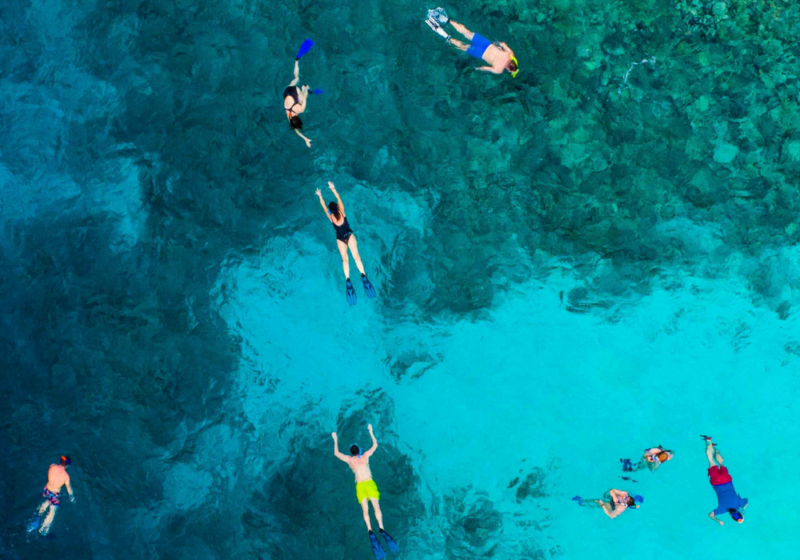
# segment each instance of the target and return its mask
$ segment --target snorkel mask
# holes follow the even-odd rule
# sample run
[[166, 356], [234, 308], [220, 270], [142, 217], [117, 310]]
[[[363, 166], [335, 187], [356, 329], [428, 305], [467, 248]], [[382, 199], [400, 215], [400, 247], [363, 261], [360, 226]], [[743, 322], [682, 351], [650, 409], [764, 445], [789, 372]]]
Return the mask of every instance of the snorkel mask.
[[729, 512], [732, 518], [738, 523], [743, 523], [743, 517], [741, 513], [737, 510], [730, 508]]
[[509, 60], [513, 61], [517, 68], [518, 69], [513, 72], [511, 72], [512, 78], [516, 78], [518, 73], [519, 73], [519, 64], [517, 60], [514, 56], [511, 56]]
[[67, 466], [71, 465], [71, 459], [70, 461], [69, 457], [65, 456], [62, 455], [60, 458], [62, 463], [64, 463], [66, 467]]

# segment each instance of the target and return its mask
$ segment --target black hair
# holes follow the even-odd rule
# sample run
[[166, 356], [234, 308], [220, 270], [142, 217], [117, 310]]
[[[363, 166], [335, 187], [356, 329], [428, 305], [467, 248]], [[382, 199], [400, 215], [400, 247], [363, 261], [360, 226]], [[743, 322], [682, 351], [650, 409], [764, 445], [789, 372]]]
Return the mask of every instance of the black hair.
[[340, 212], [339, 205], [335, 202], [329, 202], [328, 204], [328, 208], [331, 214], [332, 214], [338, 218], [340, 214]]
[[59, 465], [65, 467], [71, 464], [71, 459], [67, 456], [61, 456], [60, 460]]
[[358, 445], [354, 444], [350, 446], [350, 452], [352, 456], [357, 456], [359, 455], [361, 450], [360, 449]]
[[743, 518], [742, 514], [737, 510], [733, 508], [729, 508], [729, 510], [728, 511], [732, 518], [738, 522], [738, 520]]
[[302, 121], [299, 116], [296, 115], [291, 117], [290, 121], [290, 125], [292, 129], [298, 130], [302, 129], [303, 125]]

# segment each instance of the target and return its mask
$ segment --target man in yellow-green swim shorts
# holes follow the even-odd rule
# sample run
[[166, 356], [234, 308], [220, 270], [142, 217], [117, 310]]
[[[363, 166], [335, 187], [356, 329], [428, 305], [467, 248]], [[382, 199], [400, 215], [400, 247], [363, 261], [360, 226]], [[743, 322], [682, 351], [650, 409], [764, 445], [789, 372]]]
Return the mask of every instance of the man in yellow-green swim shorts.
[[369, 459], [379, 446], [370, 423], [368, 428], [372, 441], [372, 447], [362, 454], [361, 447], [356, 444], [350, 445], [350, 457], [339, 451], [337, 434], [333, 431], [332, 435], [334, 442], [334, 452], [336, 457], [348, 464], [355, 475], [357, 500], [361, 505], [364, 519], [368, 529], [373, 552], [378, 559], [384, 558], [385, 554], [378, 539], [372, 532], [368, 503], [372, 503], [375, 515], [378, 522], [380, 532], [386, 542], [388, 548], [393, 552], [398, 552], [399, 548], [393, 538], [384, 530], [382, 514], [379, 503], [380, 493], [373, 479], [369, 465]]

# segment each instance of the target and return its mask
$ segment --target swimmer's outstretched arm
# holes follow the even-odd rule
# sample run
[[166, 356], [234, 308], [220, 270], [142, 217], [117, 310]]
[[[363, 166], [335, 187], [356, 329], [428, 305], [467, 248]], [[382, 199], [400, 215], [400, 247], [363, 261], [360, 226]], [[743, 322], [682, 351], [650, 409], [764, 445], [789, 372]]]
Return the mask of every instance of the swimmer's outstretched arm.
[[336, 457], [345, 462], [349, 462], [348, 457], [339, 451], [337, 434], [334, 432], [331, 434], [334, 441], [334, 453]]
[[299, 130], [295, 129], [296, 134], [302, 138], [305, 142], [308, 148], [309, 147], [310, 149], [311, 145], [311, 139], [308, 138], [302, 134]]
[[73, 491], [70, 483], [70, 479], [68, 475], [65, 483], [70, 499], [70, 501], [74, 503], [75, 499]]
[[372, 425], [369, 423], [368, 428], [373, 444], [371, 448], [361, 455], [365, 457], [370, 457], [375, 451], [378, 447], [378, 444], [373, 432]]
[[[325, 203], [321, 193], [320, 189], [316, 189], [315, 193], [318, 197], [321, 205], [326, 215], [331, 222], [333, 220], [332, 219], [329, 211]], [[334, 433], [334, 439], [337, 439], [335, 438], [335, 434]]]
[[294, 70], [294, 79], [290, 82], [289, 86], [296, 86], [299, 81], [299, 62], [300, 61], [296, 60]]
[[724, 524], [724, 522], [720, 520], [715, 517], [714, 511], [712, 511], [709, 515], [709, 516], [712, 520], [716, 522], [721, 526], [725, 525]]
[[[344, 205], [341, 199], [339, 194], [336, 189], [334, 183], [329, 181], [328, 183], [329, 189], [333, 192], [336, 197], [338, 205], [343, 217], [347, 217], [346, 216]], [[370, 433], [371, 431], [371, 424], [370, 426]]]
[[494, 67], [488, 66], [484, 66], [482, 67], [476, 67], [476, 70], [490, 72], [496, 74], [502, 74], [502, 69], [501, 71], [497, 71]]

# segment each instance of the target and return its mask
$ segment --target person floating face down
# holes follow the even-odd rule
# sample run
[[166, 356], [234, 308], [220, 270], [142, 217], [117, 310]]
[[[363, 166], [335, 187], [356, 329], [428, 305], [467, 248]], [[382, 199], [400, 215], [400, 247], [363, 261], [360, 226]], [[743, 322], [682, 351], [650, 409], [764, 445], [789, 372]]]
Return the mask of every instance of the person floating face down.
[[380, 532], [392, 552], [399, 552], [399, 548], [393, 538], [384, 530], [382, 513], [379, 502], [380, 498], [380, 493], [376, 484], [373, 479], [369, 465], [369, 459], [379, 447], [370, 423], [368, 429], [372, 442], [372, 446], [366, 452], [362, 452], [360, 446], [356, 444], [350, 445], [350, 456], [339, 452], [337, 432], [331, 434], [334, 441], [334, 455], [347, 464], [355, 475], [356, 489], [356, 497], [362, 508], [363, 517], [367, 527], [372, 548], [376, 558], [382, 558], [386, 555], [372, 530], [368, 505], [371, 501]]
[[66, 471], [67, 467], [71, 464], [69, 457], [65, 456], [61, 456], [59, 464], [51, 464], [48, 471], [48, 480], [43, 492], [43, 497], [46, 498], [37, 511], [37, 516], [40, 518], [49, 510], [39, 530], [42, 535], [46, 535], [49, 531], [57, 510], [60, 505], [61, 492], [61, 488], [66, 486], [69, 496], [71, 502], [74, 503], [75, 499], [70, 482], [70, 477]]
[[709, 463], [708, 474], [711, 485], [714, 489], [718, 499], [718, 507], [709, 514], [710, 518], [721, 526], [725, 524], [715, 516], [726, 513], [730, 514], [732, 519], [738, 523], [744, 523], [743, 513], [749, 502], [747, 498], [742, 498], [737, 494], [733, 485], [732, 478], [723, 464], [724, 460], [719, 451], [712, 442], [711, 438], [707, 436], [702, 436], [706, 443], [706, 455]]
[[577, 502], [580, 506], [592, 508], [602, 508], [604, 512], [609, 518], [614, 519], [623, 513], [628, 509], [638, 509], [645, 499], [641, 495], [632, 496], [626, 491], [611, 489], [604, 494], [602, 499], [584, 499], [579, 496], [572, 497], [572, 500]]
[[641, 460], [636, 465], [632, 465], [630, 459], [622, 459], [619, 461], [623, 463], [623, 471], [628, 472], [634, 472], [646, 468], [653, 472], [659, 468], [664, 463], [670, 460], [674, 457], [674, 453], [666, 449], [661, 445], [645, 449]]
[[347, 220], [343, 202], [332, 181], [328, 183], [329, 188], [336, 198], [336, 202], [330, 202], [327, 207], [319, 189], [315, 192], [327, 217], [335, 229], [338, 248], [342, 259], [343, 269], [346, 280], [346, 300], [351, 306], [357, 303], [356, 293], [350, 279], [350, 267], [348, 253], [348, 249], [352, 254], [362, 278], [362, 283], [366, 294], [370, 299], [377, 296], [377, 292], [367, 276], [359, 252], [356, 237]]
[[294, 78], [283, 92], [284, 104], [284, 109], [291, 127], [305, 142], [307, 147], [311, 148], [311, 140], [305, 136], [300, 131], [303, 126], [302, 121], [299, 116], [306, 110], [307, 100], [309, 93], [309, 85], [304, 85], [301, 87], [297, 87], [299, 80], [299, 60], [295, 60]]
[[[516, 77], [519, 71], [518, 62], [512, 49], [504, 42], [492, 42], [476, 33], [469, 30], [461, 24], [449, 18], [442, 7], [434, 10], [429, 10], [426, 22], [431, 29], [456, 48], [478, 59], [485, 61], [489, 65], [477, 67], [475, 70], [489, 72], [495, 74], [501, 74], [505, 71], [511, 72], [512, 77]], [[451, 37], [441, 26], [449, 23], [458, 32], [471, 43], [467, 44]]]

